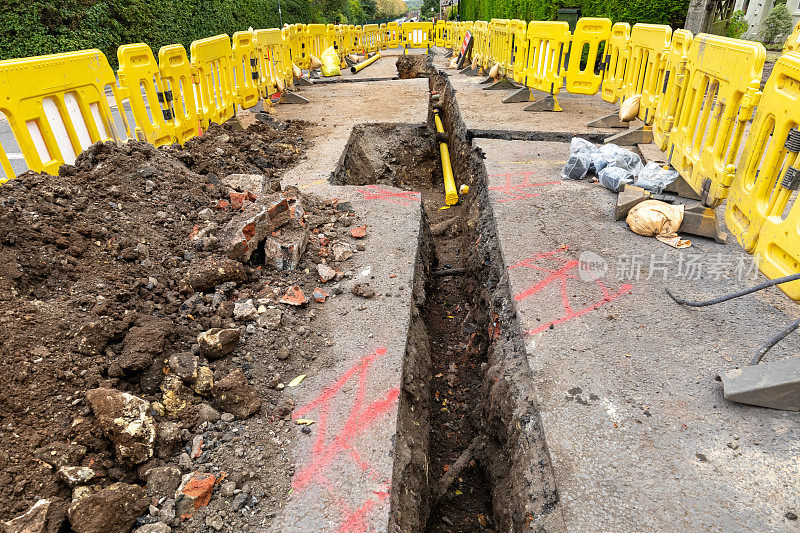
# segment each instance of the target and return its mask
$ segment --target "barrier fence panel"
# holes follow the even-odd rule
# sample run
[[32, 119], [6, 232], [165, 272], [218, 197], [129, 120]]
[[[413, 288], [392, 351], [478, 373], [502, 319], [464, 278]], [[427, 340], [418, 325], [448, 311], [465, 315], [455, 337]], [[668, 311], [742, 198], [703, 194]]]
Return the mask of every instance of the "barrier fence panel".
[[658, 81], [663, 78], [666, 66], [672, 31], [671, 27], [666, 25], [636, 24], [630, 33], [628, 66], [625, 72], [624, 82], [622, 86], [620, 99], [623, 100], [634, 95], [641, 95], [638, 116], [647, 126], [653, 122], [655, 110], [661, 93]]
[[258, 59], [255, 48], [254, 32], [246, 31], [234, 33], [232, 50], [233, 58], [233, 70], [236, 98], [236, 103], [243, 108], [251, 108], [260, 101], [259, 80], [259, 68]]
[[380, 27], [375, 24], [364, 25], [362, 29], [363, 35], [364, 51], [371, 53], [379, 51], [380, 47], [379, 35]]
[[281, 29], [263, 29], [254, 31], [255, 36], [256, 50], [259, 65], [258, 69], [259, 75], [259, 91], [261, 98], [266, 99], [286, 88], [287, 84], [287, 78], [292, 76], [291, 71], [291, 66], [287, 64], [284, 51], [284, 42]]
[[[797, 234], [797, 213], [793, 214], [800, 174], [800, 134], [797, 129], [800, 122], [800, 54], [793, 52], [782, 55], [776, 63], [766, 84], [754, 119], [749, 131], [740, 163], [737, 168], [728, 199], [725, 215], [728, 228], [745, 250], [753, 254], [764, 237], [763, 231], [768, 220], [769, 234], [764, 245], [762, 261], [779, 262], [770, 244], [778, 237], [776, 229], [786, 223], [788, 235], [795, 239], [789, 255], [797, 259], [800, 240]], [[790, 228], [791, 216], [794, 217], [795, 229]]]
[[433, 34], [433, 26], [431, 22], [406, 22], [401, 25], [401, 37], [402, 45], [405, 50], [412, 49], [429, 49], [432, 44]]
[[703, 205], [714, 209], [721, 203], [734, 176], [735, 164], [744, 130], [758, 102], [761, 75], [765, 57], [765, 47], [760, 43], [704, 34], [694, 37], [689, 50], [686, 66], [686, 81], [682, 92], [680, 113], [670, 134], [669, 153], [671, 164], [702, 198]]
[[[98, 141], [113, 140], [117, 141], [124, 137], [117, 132], [105, 88], [110, 86], [118, 109], [122, 109], [115, 87], [116, 79], [106, 57], [97, 49], [42, 56], [0, 61], [0, 110], [6, 117], [29, 169], [56, 175], [60, 165], [66, 163], [72, 164], [83, 149]], [[8, 177], [11, 166], [4, 155], [2, 163]], [[130, 132], [123, 112], [119, 112], [125, 127]]]
[[512, 29], [512, 34], [513, 40], [511, 61], [513, 66], [513, 78], [515, 82], [524, 84], [526, 76], [527, 58], [528, 45], [527, 36], [527, 22], [520, 20], [512, 20], [510, 22]]
[[162, 82], [158, 64], [149, 46], [143, 43], [119, 46], [117, 53], [119, 66], [118, 73], [119, 85], [118, 92], [121, 102], [127, 100], [135, 121], [135, 126], [132, 136], [142, 141], [147, 141], [156, 146], [170, 144], [175, 141], [174, 123], [172, 119], [172, 90], [166, 90]]
[[221, 124], [235, 115], [235, 97], [232, 70], [233, 58], [230, 38], [225, 34], [216, 36], [195, 41], [191, 45], [191, 63], [198, 94], [198, 113], [203, 129], [207, 130], [211, 122]]
[[565, 89], [571, 93], [589, 95], [597, 93], [603, 80], [603, 73], [601, 69], [605, 52], [604, 48], [610, 36], [612, 24], [609, 19], [584, 17], [578, 20], [570, 45], [570, 55], [566, 71]]
[[564, 21], [530, 21], [527, 26], [527, 40], [528, 44], [526, 74], [526, 85], [530, 88], [556, 95], [563, 86], [563, 59], [570, 39], [569, 24]]
[[398, 48], [400, 45], [401, 34], [400, 29], [400, 25], [395, 22], [388, 22], [387, 25], [387, 48]]
[[386, 24], [382, 23], [379, 27], [378, 38], [380, 50], [386, 50], [388, 47], [387, 42], [388, 44], [388, 36]]
[[602, 85], [602, 99], [608, 102], [613, 103], [617, 101], [621, 92], [624, 82], [627, 63], [629, 57], [630, 25], [627, 23], [618, 22], [612, 26], [610, 36], [606, 48], [606, 54], [604, 62], [604, 75]]
[[473, 60], [476, 61], [478, 66], [485, 68], [488, 62], [488, 47], [489, 43], [488, 24], [484, 21], [475, 21], [473, 28], [473, 35], [474, 39], [473, 52]]
[[327, 26], [324, 24], [307, 24], [303, 36], [303, 41], [305, 45], [305, 50], [308, 57], [310, 65], [310, 56], [313, 56], [319, 59], [326, 46], [327, 30]]
[[293, 24], [288, 27], [288, 49], [290, 53], [290, 59], [294, 65], [296, 65], [300, 68], [306, 68], [308, 64], [308, 58], [305, 52], [305, 48], [303, 40], [303, 24]]
[[448, 49], [453, 49], [454, 45], [457, 35], [457, 27], [458, 23], [451, 21], [447, 21], [445, 26], [444, 35], [444, 47]]
[[800, 52], [800, 22], [797, 22], [794, 27], [792, 32], [787, 39], [784, 45], [783, 52], [784, 54], [790, 52]]
[[500, 63], [500, 74], [504, 77], [513, 77], [513, 66], [512, 59], [513, 55], [512, 42], [512, 33], [510, 27], [510, 21], [505, 19], [493, 19], [489, 26], [491, 38], [491, 60], [496, 63]]
[[679, 103], [686, 76], [686, 64], [692, 40], [692, 33], [687, 30], [679, 29], [674, 32], [672, 36], [667, 61], [667, 65], [663, 77], [659, 82], [661, 96], [657, 104], [652, 130], [655, 144], [664, 152], [668, 147], [669, 134], [680, 111]]
[[172, 95], [171, 112], [173, 119], [175, 137], [178, 143], [183, 143], [201, 133], [199, 116], [197, 110], [198, 106], [191, 66], [184, 46], [177, 44], [162, 47], [159, 51], [159, 69], [165, 90], [170, 91]]
[[434, 40], [435, 46], [440, 47], [445, 47], [445, 35], [446, 21], [442, 20], [438, 20], [434, 27]]

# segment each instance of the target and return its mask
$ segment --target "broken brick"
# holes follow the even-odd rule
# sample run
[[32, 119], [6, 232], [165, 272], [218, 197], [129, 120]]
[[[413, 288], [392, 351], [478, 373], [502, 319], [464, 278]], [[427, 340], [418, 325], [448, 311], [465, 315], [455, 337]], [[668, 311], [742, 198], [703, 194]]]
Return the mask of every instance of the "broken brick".
[[366, 225], [361, 225], [363, 226], [358, 226], [351, 229], [351, 236], [354, 238], [360, 239], [365, 237], [366, 235]]
[[211, 499], [211, 495], [217, 479], [214, 474], [195, 472], [182, 488], [179, 489], [179, 494], [176, 503], [176, 510], [181, 518], [189, 517], [196, 510], [207, 505]]
[[300, 306], [306, 304], [307, 300], [302, 291], [298, 286], [293, 286], [288, 288], [286, 293], [278, 302], [282, 303], [295, 306]]
[[320, 303], [324, 303], [329, 294], [327, 293], [323, 290], [321, 288], [317, 287], [318, 288], [315, 288], [312, 294], [312, 298], [317, 302]]

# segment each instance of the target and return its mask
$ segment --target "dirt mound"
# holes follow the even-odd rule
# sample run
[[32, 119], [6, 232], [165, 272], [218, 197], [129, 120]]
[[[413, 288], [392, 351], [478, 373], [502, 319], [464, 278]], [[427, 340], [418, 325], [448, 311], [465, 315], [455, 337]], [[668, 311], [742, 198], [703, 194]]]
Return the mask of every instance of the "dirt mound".
[[[306, 236], [316, 227], [348, 217], [339, 206], [302, 197], [296, 190], [280, 191], [278, 172], [297, 161], [306, 147], [301, 123], [270, 125], [257, 123], [242, 131], [216, 126], [185, 145], [159, 148], [133, 141], [121, 146], [101, 142], [81, 153], [74, 166], [63, 165], [58, 176], [28, 172], [0, 188], [0, 363], [0, 519], [9, 520], [42, 498], [51, 499], [47, 529], [59, 529], [71, 500], [70, 485], [57, 475], [58, 468], [84, 466], [93, 470], [89, 493], [118, 481], [143, 483], [144, 472], [179, 453], [197, 419], [213, 411], [208, 405], [246, 417], [259, 408], [246, 381], [231, 379], [236, 365], [226, 356], [236, 342], [220, 345], [211, 362], [196, 342], [199, 334], [213, 328], [242, 330], [262, 326], [281, 336], [280, 325], [263, 319], [265, 308], [260, 302], [277, 304], [287, 288], [298, 286], [309, 298], [318, 282], [316, 264], [303, 262], [296, 270], [277, 270], [267, 261], [287, 249], [261, 250], [244, 263], [225, 258], [223, 227], [260, 202], [284, 206], [288, 214], [274, 225], [271, 237], [280, 242], [282, 233], [303, 234], [302, 249], [289, 251], [302, 258], [304, 249], [319, 261], [327, 255], [327, 240]], [[86, 390], [101, 388], [125, 392], [144, 400], [140, 419], [154, 417], [159, 437], [132, 452], [113, 439], [118, 429], [98, 425], [96, 405], [87, 405]], [[219, 276], [195, 292], [189, 274], [206, 272]], [[226, 179], [233, 173], [256, 179], [259, 191], [243, 190], [240, 181]], [[220, 276], [219, 263], [236, 263], [229, 277]], [[227, 396], [215, 395], [214, 382], [228, 383]], [[305, 307], [289, 306], [283, 314], [312, 312]], [[231, 405], [231, 397], [247, 397], [247, 406]]]

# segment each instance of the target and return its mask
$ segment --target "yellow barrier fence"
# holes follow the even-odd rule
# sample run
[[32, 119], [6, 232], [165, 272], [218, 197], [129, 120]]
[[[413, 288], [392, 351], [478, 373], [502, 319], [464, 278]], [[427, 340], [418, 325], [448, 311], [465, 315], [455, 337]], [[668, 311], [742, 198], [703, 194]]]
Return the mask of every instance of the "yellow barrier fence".
[[[95, 142], [109, 140], [120, 140], [110, 108], [106, 88], [110, 86], [118, 109], [122, 109], [115, 87], [115, 76], [105, 56], [98, 49], [0, 61], [0, 110], [6, 117], [26, 162], [31, 170], [56, 174], [63, 163], [73, 163], [80, 152]], [[4, 154], [2, 164], [8, 176], [13, 175], [8, 159]], [[120, 113], [121, 119], [125, 120], [124, 113]]]
[[515, 82], [525, 84], [527, 64], [528, 41], [527, 38], [527, 22], [515, 19], [510, 21], [512, 32], [512, 52], [513, 78]]
[[527, 51], [526, 84], [529, 88], [545, 92], [554, 96], [558, 94], [563, 86], [563, 58], [570, 39], [570, 35], [568, 23], [563, 21], [530, 21], [527, 26], [527, 39], [528, 47]]
[[722, 202], [734, 177], [735, 165], [745, 127], [758, 103], [761, 74], [765, 57], [765, 47], [760, 43], [704, 34], [694, 37], [689, 50], [686, 65], [686, 81], [681, 96], [680, 111], [669, 138], [671, 164], [702, 198], [703, 205], [714, 208]]
[[362, 27], [363, 36], [363, 48], [365, 53], [373, 53], [380, 50], [380, 38], [379, 34], [380, 30], [379, 26], [375, 24], [369, 24]]
[[233, 59], [233, 70], [236, 98], [236, 103], [243, 108], [251, 108], [260, 101], [258, 59], [255, 46], [254, 33], [249, 31], [234, 32], [232, 49]]
[[786, 53], [775, 64], [761, 97], [756, 115], [750, 128], [743, 154], [730, 190], [726, 212], [726, 221], [729, 229], [746, 251], [753, 253], [765, 220], [770, 217], [782, 218], [796, 187], [796, 167], [800, 166], [800, 134], [797, 130], [800, 116], [800, 53]]
[[671, 27], [665, 25], [635, 24], [630, 34], [628, 64], [626, 69], [620, 97], [623, 100], [634, 95], [641, 95], [638, 116], [646, 125], [650, 125], [654, 119], [655, 111], [661, 92], [658, 82], [664, 78], [672, 32]]
[[401, 43], [407, 54], [407, 49], [429, 49], [432, 44], [433, 34], [433, 26], [431, 22], [406, 22], [401, 25]]
[[388, 22], [387, 25], [387, 48], [398, 48], [400, 45], [401, 34], [400, 29], [400, 25], [395, 22]]
[[[779, 57], [766, 84], [730, 191], [725, 216], [727, 226], [740, 244], [749, 252], [756, 254], [760, 270], [770, 279], [797, 273], [800, 269], [800, 204], [796, 201], [800, 184], [800, 84], [800, 53], [790, 52]], [[796, 281], [778, 286], [793, 300], [800, 300], [800, 283]]]
[[490, 41], [490, 55], [492, 62], [500, 64], [500, 75], [503, 77], [513, 77], [514, 66], [512, 62], [513, 54], [512, 41], [513, 43], [513, 36], [510, 25], [510, 21], [505, 19], [493, 19], [489, 25]]
[[435, 46], [440, 47], [444, 47], [446, 39], [445, 38], [446, 25], [446, 21], [442, 20], [438, 20], [434, 26], [434, 38], [433, 38]]
[[473, 52], [473, 60], [476, 61], [478, 66], [485, 68], [489, 60], [489, 41], [488, 24], [484, 21], [475, 21], [473, 28], [473, 35], [474, 39]]
[[216, 36], [195, 41], [191, 45], [191, 60], [192, 70], [198, 95], [198, 114], [204, 131], [208, 128], [211, 122], [221, 124], [235, 115], [235, 97], [232, 68], [233, 58], [230, 39], [226, 34]]
[[606, 48], [606, 53], [604, 63], [604, 76], [602, 84], [602, 99], [608, 102], [613, 103], [617, 101], [621, 93], [625, 78], [626, 67], [630, 52], [629, 46], [630, 36], [630, 25], [627, 23], [617, 23], [612, 26], [611, 33]]
[[172, 120], [172, 91], [165, 90], [157, 62], [149, 46], [143, 43], [119, 46], [117, 53], [119, 66], [118, 73], [119, 82], [118, 95], [123, 102], [127, 100], [136, 124], [132, 135], [139, 140], [149, 142], [157, 147], [175, 142], [174, 122]]
[[165, 89], [171, 92], [172, 96], [171, 111], [176, 141], [181, 144], [201, 133], [200, 120], [197, 111], [197, 106], [193, 75], [190, 62], [184, 46], [177, 44], [162, 47], [159, 51], [159, 68]]
[[612, 25], [610, 19], [600, 18], [580, 18], [577, 23], [571, 42], [570, 55], [566, 71], [566, 90], [571, 93], [589, 95], [596, 94], [603, 80], [603, 74], [600, 68], [604, 55], [604, 48], [609, 38]]
[[682, 91], [686, 77], [686, 66], [689, 50], [693, 37], [691, 32], [681, 29], [674, 32], [672, 36], [667, 61], [667, 65], [663, 78], [658, 82], [662, 93], [657, 105], [652, 129], [655, 144], [663, 151], [668, 148], [669, 135], [673, 127], [676, 118], [680, 113], [680, 105]]

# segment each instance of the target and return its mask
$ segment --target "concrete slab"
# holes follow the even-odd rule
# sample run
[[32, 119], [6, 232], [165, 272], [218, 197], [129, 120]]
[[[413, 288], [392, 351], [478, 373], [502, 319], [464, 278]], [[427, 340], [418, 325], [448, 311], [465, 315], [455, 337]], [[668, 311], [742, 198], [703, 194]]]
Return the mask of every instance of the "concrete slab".
[[562, 93], [557, 96], [563, 112], [525, 112], [524, 108], [528, 106], [530, 102], [504, 104], [500, 102], [512, 91], [483, 91], [484, 85], [480, 84], [484, 77], [469, 77], [447, 70], [451, 75], [450, 80], [457, 93], [457, 99], [462, 116], [468, 129], [499, 129], [516, 131], [567, 132], [574, 134], [596, 134], [600, 133], [610, 135], [625, 130], [593, 128], [588, 127], [586, 123], [618, 110], [618, 104], [610, 104], [602, 100], [599, 95], [590, 96]]
[[[346, 294], [328, 299], [315, 327], [328, 333], [336, 342], [330, 349], [336, 363], [318, 375], [309, 375], [298, 387], [285, 391], [296, 405], [293, 417], [314, 420], [310, 435], [299, 434], [288, 449], [296, 467], [292, 483], [293, 490], [284, 509], [274, 518], [268, 531], [385, 531], [388, 526], [398, 403], [412, 300], [412, 283], [421, 217], [420, 194], [384, 186], [376, 187], [331, 186], [328, 182], [355, 123], [377, 120], [375, 109], [393, 110], [379, 121], [425, 121], [427, 80], [383, 82], [379, 91], [372, 82], [312, 86], [302, 92], [310, 97], [311, 104], [286, 109], [279, 106], [275, 113], [278, 118], [314, 121], [307, 136], [314, 141], [305, 160], [286, 173], [282, 184], [300, 186], [305, 192], [350, 203], [367, 224], [366, 250], [355, 255], [354, 281], [368, 282], [379, 296], [366, 300]], [[409, 106], [387, 105], [398, 100], [408, 100]]]
[[[687, 310], [664, 294], [665, 285], [694, 298], [712, 297], [754, 284], [760, 276], [752, 274], [750, 258], [738, 247], [699, 238], [690, 249], [678, 250], [631, 232], [625, 223], [611, 220], [617, 196], [596, 183], [560, 181], [558, 174], [569, 147], [564, 143], [474, 140], [485, 151], [492, 206], [531, 365], [538, 390], [542, 422], [555, 473], [564, 519], [570, 531], [713, 530], [784, 530], [798, 527], [784, 515], [798, 512], [797, 489], [800, 420], [795, 414], [727, 402], [715, 376], [730, 368], [746, 365], [759, 346], [796, 316], [796, 306], [775, 289], [713, 307]], [[767, 356], [772, 361], [798, 353], [800, 338], [792, 335]]]

